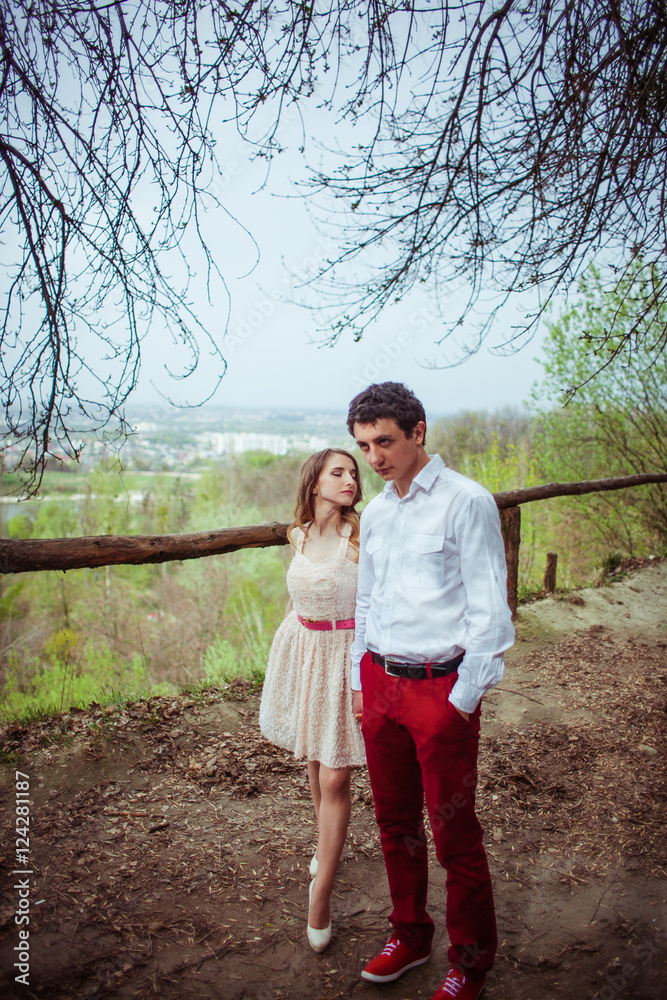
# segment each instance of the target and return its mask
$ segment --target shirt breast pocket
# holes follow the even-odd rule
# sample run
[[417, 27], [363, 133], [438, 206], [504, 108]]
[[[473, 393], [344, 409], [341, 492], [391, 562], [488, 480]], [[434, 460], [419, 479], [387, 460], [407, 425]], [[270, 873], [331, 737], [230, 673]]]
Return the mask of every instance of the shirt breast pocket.
[[445, 539], [443, 535], [413, 534], [405, 538], [402, 556], [401, 577], [403, 583], [407, 586], [423, 588], [438, 588], [444, 584], [445, 572]]
[[371, 535], [368, 539], [365, 545], [365, 551], [370, 558], [373, 564], [374, 572], [376, 578], [382, 569], [384, 558], [384, 537], [379, 535]]

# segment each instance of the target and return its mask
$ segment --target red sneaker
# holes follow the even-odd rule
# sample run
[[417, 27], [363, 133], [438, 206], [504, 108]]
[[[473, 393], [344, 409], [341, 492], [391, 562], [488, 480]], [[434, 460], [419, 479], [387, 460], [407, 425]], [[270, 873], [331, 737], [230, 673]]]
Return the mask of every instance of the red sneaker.
[[452, 968], [449, 973], [447, 978], [432, 997], [431, 1000], [477, 1000], [483, 989], [485, 984], [485, 978], [479, 981], [473, 981], [468, 978], [458, 969]]
[[430, 957], [430, 951], [424, 954], [416, 952], [401, 942], [397, 937], [393, 936], [388, 941], [383, 951], [369, 962], [361, 973], [362, 978], [377, 983], [391, 982], [397, 979], [407, 971], [428, 961]]

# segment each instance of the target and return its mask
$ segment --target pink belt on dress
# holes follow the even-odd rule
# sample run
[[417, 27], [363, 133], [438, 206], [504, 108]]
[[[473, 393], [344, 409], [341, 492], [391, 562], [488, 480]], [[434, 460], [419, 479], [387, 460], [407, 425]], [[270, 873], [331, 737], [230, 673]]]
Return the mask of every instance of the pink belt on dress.
[[317, 620], [304, 618], [297, 614], [298, 619], [304, 627], [314, 630], [353, 629], [355, 626], [355, 619], [339, 620], [335, 622], [324, 620]]

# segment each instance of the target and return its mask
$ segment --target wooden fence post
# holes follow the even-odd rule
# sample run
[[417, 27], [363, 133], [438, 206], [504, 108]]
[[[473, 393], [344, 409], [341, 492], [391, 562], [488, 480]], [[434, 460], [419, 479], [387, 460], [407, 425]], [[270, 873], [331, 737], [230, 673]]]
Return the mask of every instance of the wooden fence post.
[[556, 588], [557, 562], [557, 553], [552, 552], [548, 552], [546, 558], [546, 564], [543, 583], [544, 589], [547, 593], [553, 593]]
[[512, 616], [516, 615], [518, 602], [518, 577], [521, 516], [520, 506], [512, 506], [500, 510], [501, 527], [505, 549], [507, 569], [507, 597]]

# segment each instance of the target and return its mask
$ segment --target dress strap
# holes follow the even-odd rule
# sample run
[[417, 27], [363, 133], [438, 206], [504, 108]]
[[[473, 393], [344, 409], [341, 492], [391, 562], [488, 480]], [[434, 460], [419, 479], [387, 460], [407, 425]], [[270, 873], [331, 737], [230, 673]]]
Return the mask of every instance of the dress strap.
[[290, 534], [290, 540], [298, 552], [302, 553], [304, 544], [306, 539], [306, 536], [303, 530], [297, 525], [292, 530]]
[[338, 558], [346, 556], [349, 540], [352, 530], [352, 526], [346, 522], [341, 529], [341, 537], [338, 549]]

